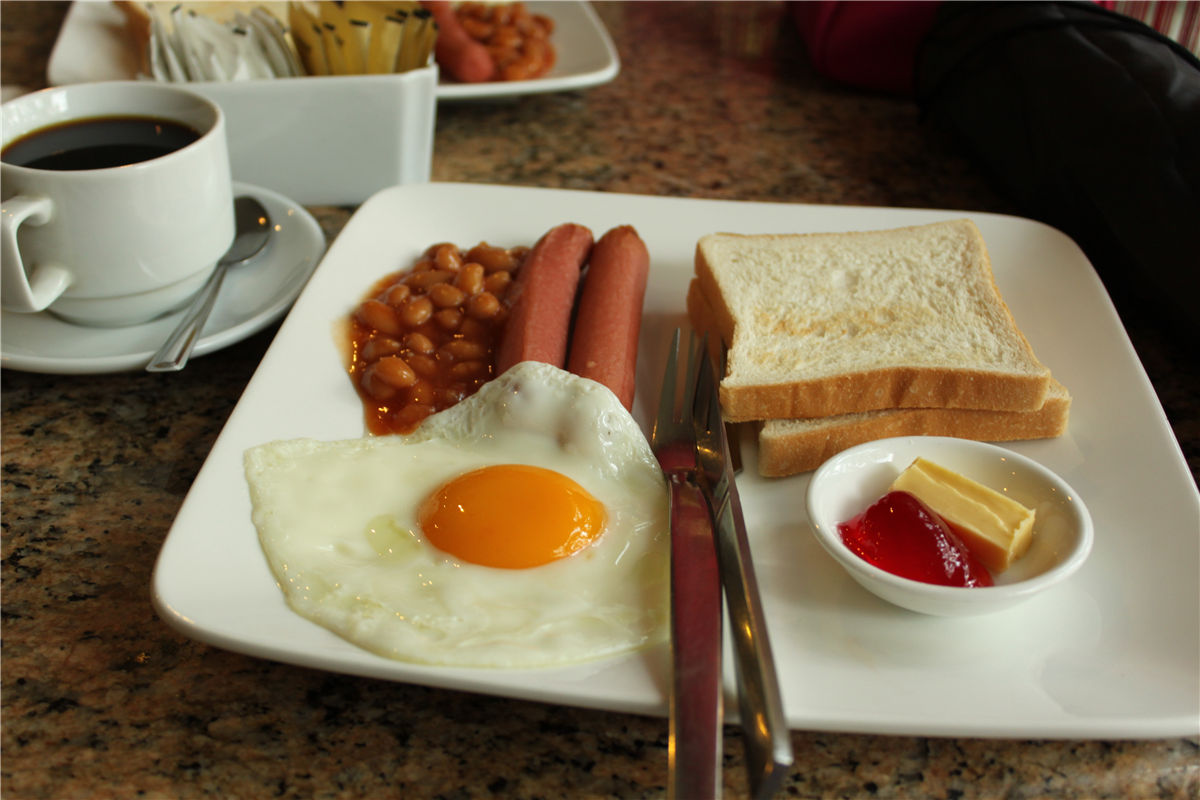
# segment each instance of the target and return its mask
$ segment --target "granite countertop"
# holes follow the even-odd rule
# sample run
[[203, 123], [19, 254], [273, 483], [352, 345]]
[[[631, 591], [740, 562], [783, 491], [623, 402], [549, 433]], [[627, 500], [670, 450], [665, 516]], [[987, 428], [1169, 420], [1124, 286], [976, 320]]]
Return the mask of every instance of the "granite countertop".
[[[156, 618], [148, 599], [152, 565], [184, 495], [275, 332], [274, 327], [192, 363], [182, 374], [45, 375], [5, 370], [2, 375], [3, 625], [3, 761], [0, 788], [5, 798], [381, 797], [428, 798], [664, 798], [667, 772], [667, 722], [663, 719], [543, 704], [326, 673], [238, 655], [181, 637]], [[922, 125], [911, 101], [836, 86], [813, 72], [779, 4], [600, 4], [596, 6], [618, 45], [623, 63], [620, 77], [606, 86], [504, 102], [444, 105], [438, 111], [433, 179], [677, 196], [1013, 212], [963, 156]], [[1135, 741], [1023, 741], [793, 732], [797, 762], [781, 795], [792, 797], [1200, 797], [1200, 738]], [[1194, 356], [1150, 313], [1115, 298], [1195, 477], [1200, 461], [1200, 388]], [[39, 88], [66, 3], [2, 2], [2, 82]], [[726, 796], [744, 797], [743, 746], [739, 729], [724, 731]], [[354, 209], [312, 208], [331, 241]]]

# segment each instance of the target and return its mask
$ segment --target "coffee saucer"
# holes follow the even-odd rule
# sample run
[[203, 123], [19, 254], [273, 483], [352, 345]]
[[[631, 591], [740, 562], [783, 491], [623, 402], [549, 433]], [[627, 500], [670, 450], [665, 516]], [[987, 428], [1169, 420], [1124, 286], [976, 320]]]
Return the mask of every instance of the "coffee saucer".
[[[325, 252], [325, 237], [318, 223], [302, 206], [271, 190], [234, 181], [234, 196], [244, 194], [257, 198], [265, 206], [278, 229], [270, 245], [260, 256], [228, 272], [220, 293], [193, 353], [196, 358], [244, 340], [283, 316], [298, 295]], [[99, 374], [143, 369], [177, 324], [185, 311], [181, 310], [144, 324], [118, 328], [105, 328], [74, 325], [50, 314], [0, 313], [0, 367], [31, 372], [66, 374]]]

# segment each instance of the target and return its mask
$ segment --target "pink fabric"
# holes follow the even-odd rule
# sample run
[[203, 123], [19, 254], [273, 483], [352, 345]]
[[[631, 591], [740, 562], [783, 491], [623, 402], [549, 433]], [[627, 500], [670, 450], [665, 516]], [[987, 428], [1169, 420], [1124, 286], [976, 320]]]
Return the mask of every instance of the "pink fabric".
[[[807, 46], [812, 63], [819, 72], [835, 80], [864, 88], [908, 95], [912, 93], [915, 57], [919, 44], [934, 20], [941, 0], [798, 0], [791, 3], [792, 16]], [[1098, 5], [1111, 8], [1115, 0], [1099, 0]]]
[[857, 2], [842, 2], [822, 0], [803, 0], [792, 3], [793, 17], [806, 44], [812, 64], [821, 73], [838, 81], [866, 88], [910, 95], [913, 88], [914, 58], [918, 44], [931, 25], [940, 3], [936, 0], [861, 0]]

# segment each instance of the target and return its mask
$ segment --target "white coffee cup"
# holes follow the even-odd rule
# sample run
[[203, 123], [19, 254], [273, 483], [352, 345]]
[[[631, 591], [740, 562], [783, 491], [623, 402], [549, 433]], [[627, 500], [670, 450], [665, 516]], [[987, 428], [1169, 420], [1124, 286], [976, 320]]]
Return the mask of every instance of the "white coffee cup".
[[[217, 104], [178, 87], [138, 81], [115, 81], [55, 87], [16, 98], [1, 106], [3, 159], [0, 164], [0, 248], [2, 275], [0, 302], [5, 312], [49, 312], [78, 324], [100, 326], [136, 325], [184, 305], [203, 285], [217, 261], [231, 245], [234, 234], [233, 197], [224, 117]], [[61, 126], [127, 117], [150, 118], [186, 125], [199, 137], [175, 150], [136, 163], [92, 168], [50, 168], [9, 163], [18, 146]], [[89, 143], [94, 137], [90, 130], [81, 135]]]

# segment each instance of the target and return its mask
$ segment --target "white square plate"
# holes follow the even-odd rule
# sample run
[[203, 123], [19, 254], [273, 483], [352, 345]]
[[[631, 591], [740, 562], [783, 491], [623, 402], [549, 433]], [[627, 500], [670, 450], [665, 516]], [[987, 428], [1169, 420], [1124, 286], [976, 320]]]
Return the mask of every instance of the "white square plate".
[[[653, 257], [642, 332], [635, 414], [644, 426], [655, 403], [670, 331], [686, 322], [684, 299], [697, 239], [708, 232], [802, 232], [886, 228], [970, 215], [987, 240], [998, 285], [1037, 353], [1074, 396], [1069, 433], [1058, 439], [1006, 445], [1056, 471], [1082, 495], [1095, 520], [1095, 547], [1090, 561], [1070, 581], [1010, 610], [979, 618], [934, 618], [902, 611], [863, 590], [823, 551], [810, 532], [803, 503], [809, 475], [770, 480], [757, 477], [753, 442], [744, 446], [747, 469], [738, 479], [790, 724], [793, 728], [922, 735], [1101, 738], [1195, 735], [1200, 727], [1200, 497], [1148, 379], [1091, 264], [1067, 236], [1038, 222], [1007, 216], [952, 211], [731, 202], [476, 185], [428, 184], [385, 189], [362, 206], [337, 238], [282, 327], [194, 483], [161, 551], [153, 582], [154, 603], [167, 622], [192, 637], [238, 652], [331, 671], [557, 703], [664, 716], [671, 661], [666, 647], [573, 667], [530, 671], [433, 668], [394, 662], [361, 650], [288, 610], [258, 544], [242, 467], [243, 450], [268, 440], [298, 437], [333, 439], [363, 436], [361, 405], [345, 373], [331, 329], [378, 277], [405, 265], [432, 242], [531, 244], [551, 226], [568, 220], [589, 226], [597, 235], [617, 224], [635, 224]], [[726, 652], [727, 708], [735, 710], [732, 661]]]

